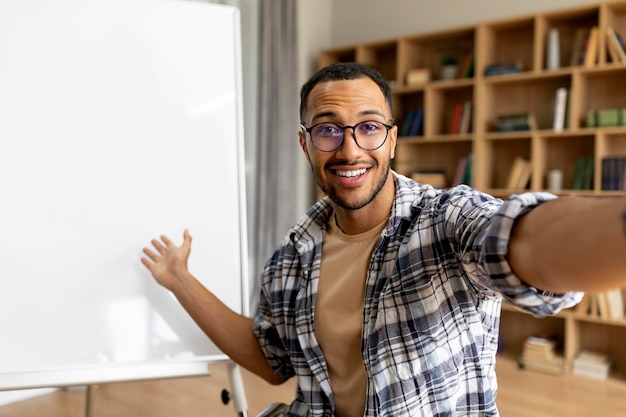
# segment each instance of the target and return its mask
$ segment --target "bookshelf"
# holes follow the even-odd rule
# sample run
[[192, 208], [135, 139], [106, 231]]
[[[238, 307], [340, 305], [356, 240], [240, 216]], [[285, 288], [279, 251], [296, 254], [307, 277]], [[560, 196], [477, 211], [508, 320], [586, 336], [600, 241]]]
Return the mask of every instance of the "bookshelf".
[[[524, 191], [548, 191], [548, 173], [560, 170], [563, 187], [555, 193], [562, 195], [601, 196], [625, 195], [626, 191], [603, 191], [602, 164], [603, 158], [626, 156], [626, 124], [600, 127], [587, 125], [590, 111], [626, 108], [626, 62], [614, 60], [610, 52], [606, 28], [610, 27], [626, 39], [626, 0], [618, 0], [483, 23], [434, 32], [410, 34], [396, 38], [326, 50], [319, 55], [319, 67], [336, 62], [356, 61], [375, 67], [391, 82], [394, 117], [398, 126], [402, 126], [407, 112], [421, 108], [423, 112], [423, 126], [418, 136], [399, 136], [393, 168], [408, 177], [417, 171], [444, 171], [449, 187], [458, 175], [459, 160], [472, 154], [470, 186], [502, 198]], [[578, 350], [597, 349], [613, 356], [613, 378], [626, 385], [626, 320], [608, 320], [568, 311], [546, 319], [539, 319], [506, 306], [503, 310], [501, 330], [504, 357], [517, 357], [525, 338], [536, 332], [549, 331], [563, 338], [565, 357], [570, 366]], [[506, 187], [511, 169], [519, 156], [530, 162], [530, 179], [527, 185], [513, 189]], [[460, 64], [472, 56], [473, 73], [461, 70], [455, 79], [441, 79], [441, 69], [444, 57], [454, 54]], [[563, 129], [553, 129], [555, 92], [565, 87], [568, 97]], [[471, 101], [471, 123], [468, 130], [452, 134], [456, 106]], [[548, 68], [548, 37], [553, 28], [559, 33], [558, 68]], [[581, 157], [593, 162], [594, 168], [585, 189], [576, 185], [577, 171]], [[521, 116], [527, 118], [527, 126], [518, 130], [502, 131], [502, 119]], [[430, 72], [430, 82], [407, 84], [407, 73], [423, 69]], [[597, 27], [596, 52], [588, 57], [590, 47], [583, 37]]]

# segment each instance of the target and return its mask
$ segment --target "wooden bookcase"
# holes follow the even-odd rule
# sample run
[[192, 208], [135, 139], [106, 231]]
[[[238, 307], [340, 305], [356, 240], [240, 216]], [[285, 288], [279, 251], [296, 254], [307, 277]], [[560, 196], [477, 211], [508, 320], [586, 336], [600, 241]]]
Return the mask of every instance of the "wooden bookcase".
[[[471, 186], [502, 198], [525, 189], [507, 189], [507, 178], [516, 157], [523, 157], [530, 161], [531, 176], [526, 190], [543, 191], [548, 189], [548, 171], [562, 171], [563, 188], [555, 193], [562, 195], [601, 196], [625, 195], [624, 191], [602, 191], [602, 158], [610, 156], [626, 156], [626, 126], [600, 128], [587, 126], [588, 111], [609, 108], [626, 108], [626, 63], [611, 62], [605, 28], [611, 26], [626, 39], [626, 1], [620, 0], [462, 27], [431, 33], [420, 33], [382, 41], [361, 44], [323, 51], [318, 59], [320, 67], [336, 62], [356, 61], [376, 68], [392, 83], [394, 119], [400, 130], [407, 110], [423, 108], [423, 133], [418, 136], [402, 136], [398, 139], [394, 169], [407, 177], [418, 170], [442, 170], [450, 183], [455, 176], [459, 160], [472, 153]], [[614, 321], [601, 320], [567, 311], [553, 317], [541, 320], [524, 313], [504, 307], [501, 327], [506, 356], [517, 356], [525, 337], [540, 331], [551, 331], [563, 336], [565, 357], [570, 362], [580, 349], [598, 349], [613, 356], [613, 376], [626, 384], [626, 320]], [[580, 48], [576, 41], [578, 30], [598, 27], [597, 56], [591, 65], [574, 62]], [[461, 62], [470, 53], [473, 57], [473, 76], [444, 80], [439, 76], [444, 55], [456, 55]], [[553, 105], [556, 90], [562, 87], [568, 90], [566, 125], [562, 131], [552, 129]], [[466, 101], [472, 102], [472, 123], [467, 133], [450, 133], [456, 105]], [[507, 132], [498, 131], [498, 117], [513, 114], [532, 114], [532, 122], [529, 130]], [[582, 157], [593, 159], [594, 171], [589, 189], [574, 189], [577, 161]], [[547, 69], [548, 35], [551, 29], [558, 29], [560, 66], [556, 69]], [[431, 81], [420, 85], [407, 85], [408, 71], [423, 68], [430, 70]], [[485, 75], [487, 68], [493, 65], [517, 64], [521, 71], [502, 75]]]

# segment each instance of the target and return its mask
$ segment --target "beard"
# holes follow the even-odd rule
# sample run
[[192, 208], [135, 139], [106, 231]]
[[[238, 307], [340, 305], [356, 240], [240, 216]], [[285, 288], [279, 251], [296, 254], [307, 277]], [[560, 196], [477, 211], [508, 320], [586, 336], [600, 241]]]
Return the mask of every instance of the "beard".
[[387, 160], [381, 168], [377, 179], [376, 177], [374, 187], [370, 190], [368, 194], [355, 201], [348, 201], [348, 199], [342, 197], [338, 191], [327, 184], [323, 183], [321, 175], [312, 167], [312, 171], [317, 185], [333, 202], [343, 209], [352, 210], [357, 210], [366, 206], [374, 200], [383, 188], [390, 172], [390, 164]]

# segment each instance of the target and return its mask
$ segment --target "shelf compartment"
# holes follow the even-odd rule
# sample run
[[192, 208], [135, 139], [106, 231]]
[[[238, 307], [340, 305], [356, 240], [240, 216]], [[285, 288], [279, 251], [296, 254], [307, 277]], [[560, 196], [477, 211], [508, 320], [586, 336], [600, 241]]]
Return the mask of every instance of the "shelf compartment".
[[[622, 2], [609, 2], [601, 5], [601, 12], [604, 19], [604, 28], [611, 27], [625, 39], [626, 39], [626, 3]], [[605, 43], [606, 46], [606, 34], [604, 34]], [[604, 54], [608, 55], [607, 50]], [[607, 63], [609, 60], [607, 56]]]
[[476, 73], [482, 77], [487, 66], [492, 65], [509, 65], [517, 63], [521, 65], [523, 72], [528, 71], [533, 71], [535, 67], [534, 50], [535, 28], [535, 21], [534, 17], [526, 17], [528, 18], [514, 19], [484, 24], [479, 29], [479, 42], [482, 53], [477, 61]]
[[434, 140], [403, 138], [397, 140], [396, 151], [397, 158], [393, 161], [393, 168], [399, 173], [410, 177], [412, 173], [418, 170], [442, 170], [445, 172], [447, 184], [451, 184], [454, 178], [459, 160], [472, 152], [472, 141], [461, 139], [446, 139]]
[[449, 55], [456, 57], [459, 65], [468, 54], [474, 54], [475, 36], [475, 29], [471, 27], [438, 33], [425, 34], [413, 37], [407, 37], [400, 40], [401, 59], [398, 66], [398, 80], [400, 85], [404, 84], [409, 70], [425, 68], [429, 70], [431, 74], [432, 80], [440, 80], [441, 69], [444, 56]]
[[[398, 136], [401, 137], [404, 124], [405, 124], [407, 116], [407, 112], [411, 111], [415, 111], [419, 109], [423, 110], [425, 109], [424, 102], [424, 92], [423, 88], [413, 88], [400, 93], [395, 90], [392, 94], [392, 104], [395, 123], [398, 127]], [[421, 133], [423, 130], [424, 122], [422, 118], [422, 124]], [[423, 136], [423, 134], [419, 134], [419, 136]]]
[[587, 115], [590, 110], [595, 110], [615, 108], [626, 108], [626, 66], [609, 66], [592, 71], [590, 70], [583, 70], [575, 74], [574, 79], [574, 87], [577, 91], [578, 97], [575, 102], [579, 104], [577, 113], [575, 114], [576, 122], [581, 126], [587, 126]]
[[374, 68], [379, 71], [386, 80], [388, 80], [392, 87], [398, 84], [397, 79], [398, 42], [395, 40], [382, 42], [365, 44], [358, 47], [356, 53], [356, 61]]
[[610, 379], [615, 379], [623, 382], [626, 381], [626, 356], [622, 353], [626, 351], [626, 340], [623, 336], [626, 325], [626, 323], [602, 320], [598, 319], [594, 320], [587, 320], [578, 318], [577, 320], [568, 319], [568, 333], [573, 336], [569, 344], [571, 350], [567, 352], [567, 357], [570, 361], [574, 359], [577, 353], [583, 350], [590, 350], [608, 354], [612, 358], [611, 375]]
[[546, 14], [539, 20], [542, 24], [538, 26], [544, 30], [539, 30], [537, 36], [543, 41], [538, 45], [539, 57], [544, 61], [542, 67], [547, 68], [546, 62], [548, 39], [548, 34], [551, 29], [557, 29], [559, 34], [559, 47], [561, 67], [566, 67], [579, 66], [573, 60], [579, 55], [579, 51], [575, 50], [575, 46], [576, 32], [580, 29], [589, 29], [595, 26], [599, 26], [600, 16], [600, 8], [595, 6], [574, 9], [563, 12], [557, 12]]
[[[473, 84], [463, 83], [431, 83], [425, 91], [425, 102], [426, 108], [430, 110], [425, 120], [425, 136], [429, 137], [433, 136], [453, 134], [457, 135], [459, 133], [452, 133], [452, 126], [454, 121], [457, 104], [462, 107], [465, 102], [474, 102], [474, 89]], [[474, 127], [474, 123], [470, 123], [470, 129], [468, 134], [472, 132]], [[474, 112], [472, 108], [472, 120]]]
[[383, 76], [392, 86], [396, 84], [396, 66], [398, 50], [398, 44], [396, 40], [390, 41], [365, 44], [354, 47], [349, 47], [327, 50], [321, 53], [318, 59], [318, 64], [320, 68], [324, 67], [331, 64], [341, 62], [356, 62], [370, 66], [378, 70]]
[[[483, 171], [479, 174], [477, 171], [476, 176], [480, 175], [486, 185], [487, 189], [505, 190], [506, 185], [510, 170], [516, 157], [523, 157], [528, 160], [531, 160], [531, 145], [532, 139], [529, 133], [514, 133], [497, 136], [493, 136], [489, 139], [481, 140], [481, 160], [487, 161], [474, 169]], [[493, 192], [501, 196], [502, 192]], [[513, 190], [507, 190], [509, 194]]]
[[552, 109], [556, 90], [562, 87], [566, 88], [571, 92], [572, 79], [568, 72], [562, 72], [558, 74], [545, 74], [538, 76], [512, 76], [495, 80], [490, 80], [485, 83], [484, 90], [484, 103], [486, 118], [486, 132], [497, 132], [497, 117], [516, 114], [534, 114], [536, 129], [552, 129]]
[[609, 156], [626, 156], [626, 127], [622, 128], [608, 128], [599, 133], [598, 134], [598, 138], [597, 157], [600, 159]]
[[335, 63], [342, 62], [356, 62], [356, 57], [357, 47], [347, 47], [345, 48], [339, 48], [325, 51], [320, 54], [318, 61], [319, 69]]
[[[563, 178], [563, 190], [560, 192], [567, 192], [567, 190], [573, 190], [577, 160], [581, 157], [593, 158], [595, 153], [595, 146], [596, 142], [594, 133], [588, 133], [586, 134], [548, 134], [541, 136], [537, 143], [537, 149], [533, 149], [533, 157], [536, 169], [534, 173], [538, 178], [538, 182], [533, 182], [533, 185], [537, 184], [536, 189], [547, 189], [547, 175], [550, 170], [558, 169], [562, 172]], [[597, 184], [594, 179], [594, 184]], [[598, 189], [594, 186], [593, 189]]]
[[565, 319], [560, 316], [550, 316], [540, 320], [530, 314], [510, 306], [503, 303], [500, 325], [500, 351], [508, 357], [517, 359], [522, 352], [524, 342], [528, 337], [540, 334], [550, 334], [556, 336], [563, 344], [565, 340]]

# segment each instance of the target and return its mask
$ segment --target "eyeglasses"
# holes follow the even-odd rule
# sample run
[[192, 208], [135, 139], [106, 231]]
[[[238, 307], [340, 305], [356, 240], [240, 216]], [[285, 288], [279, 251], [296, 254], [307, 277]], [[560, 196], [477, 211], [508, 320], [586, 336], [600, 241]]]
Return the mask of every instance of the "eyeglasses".
[[364, 121], [352, 126], [344, 126], [336, 123], [326, 122], [320, 123], [307, 128], [301, 122], [300, 126], [302, 130], [310, 134], [312, 142], [316, 149], [325, 152], [332, 152], [339, 148], [343, 143], [345, 129], [352, 128], [355, 142], [361, 149], [369, 151], [375, 150], [381, 147], [385, 142], [389, 131], [393, 126], [381, 122], [373, 121]]

